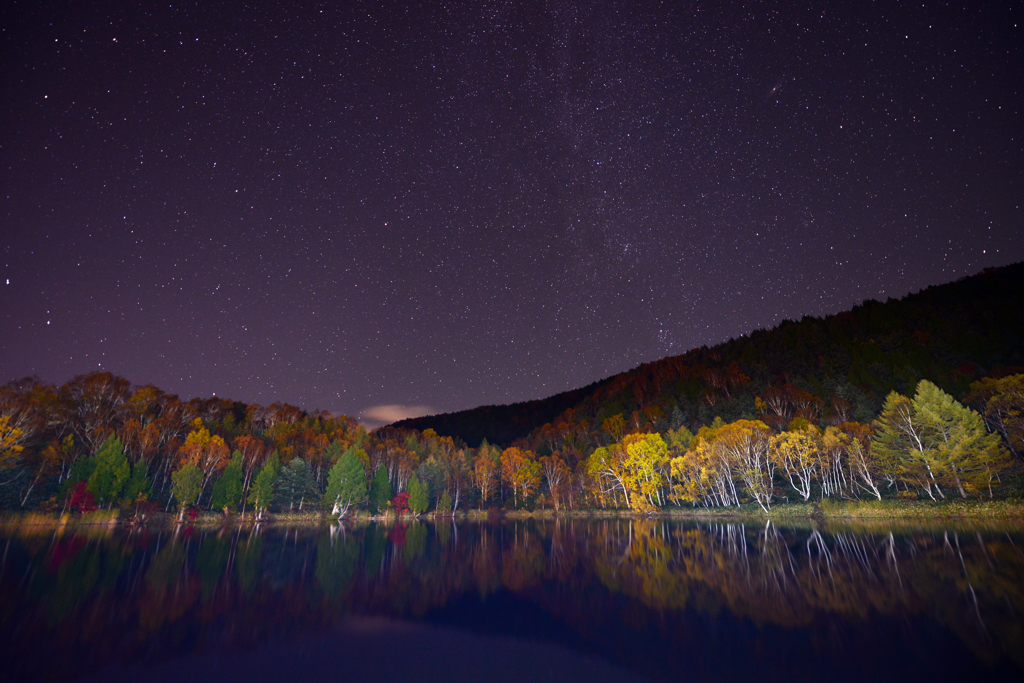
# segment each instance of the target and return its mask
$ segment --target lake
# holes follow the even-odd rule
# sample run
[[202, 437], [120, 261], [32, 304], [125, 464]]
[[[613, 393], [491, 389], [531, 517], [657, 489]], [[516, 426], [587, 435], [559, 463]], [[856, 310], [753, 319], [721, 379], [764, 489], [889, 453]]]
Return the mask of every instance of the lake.
[[559, 519], [424, 523], [300, 529], [56, 532], [0, 536], [0, 657], [5, 680], [171, 681], [202, 680], [616, 681], [1007, 680], [1024, 680], [1024, 535], [987, 528], [855, 529], [642, 520]]

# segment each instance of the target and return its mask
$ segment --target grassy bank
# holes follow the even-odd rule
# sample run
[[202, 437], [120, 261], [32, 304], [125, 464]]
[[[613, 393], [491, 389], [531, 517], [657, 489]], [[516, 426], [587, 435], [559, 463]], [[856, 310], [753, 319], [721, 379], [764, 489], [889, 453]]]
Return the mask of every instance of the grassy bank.
[[[940, 525], [961, 522], [1024, 525], [1024, 500], [1016, 499], [991, 501], [983, 500], [907, 501], [899, 500], [845, 501], [825, 500], [806, 503], [787, 503], [773, 506], [767, 514], [757, 505], [723, 508], [670, 508], [647, 517], [677, 520], [743, 522], [764, 524], [768, 520], [781, 525], [826, 524], [830, 527], [852, 524], [858, 526], [897, 522], [908, 525]], [[0, 513], [0, 530], [73, 528], [97, 531], [139, 525], [130, 515], [114, 509], [78, 515], [47, 513]], [[582, 519], [628, 519], [642, 516], [627, 510], [511, 510], [507, 511], [470, 509], [450, 516], [421, 515], [422, 520], [484, 521], [569, 518]], [[219, 513], [203, 513], [187, 524], [202, 529], [263, 526], [273, 528], [317, 527], [335, 522], [321, 510], [272, 514], [258, 521], [252, 513], [226, 517]], [[394, 514], [374, 515], [359, 510], [345, 519], [348, 524], [395, 523]], [[169, 528], [178, 523], [176, 514], [159, 513], [144, 522], [147, 528]], [[404, 521], [412, 521], [413, 517], [405, 516]]]

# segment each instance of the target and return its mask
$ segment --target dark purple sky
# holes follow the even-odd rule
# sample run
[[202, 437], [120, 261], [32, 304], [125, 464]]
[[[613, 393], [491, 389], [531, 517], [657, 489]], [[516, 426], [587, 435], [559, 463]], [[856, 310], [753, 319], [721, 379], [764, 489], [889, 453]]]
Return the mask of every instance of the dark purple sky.
[[100, 368], [189, 397], [215, 394], [248, 402], [282, 401], [356, 415], [383, 404], [449, 410], [543, 397], [661, 357], [807, 314], [833, 313], [866, 299], [894, 296], [1024, 258], [1023, 35], [1020, 3], [980, 2], [970, 9], [929, 2], [594, 2], [256, 3], [13, 2], [0, 8], [0, 382], [30, 374], [55, 383]]

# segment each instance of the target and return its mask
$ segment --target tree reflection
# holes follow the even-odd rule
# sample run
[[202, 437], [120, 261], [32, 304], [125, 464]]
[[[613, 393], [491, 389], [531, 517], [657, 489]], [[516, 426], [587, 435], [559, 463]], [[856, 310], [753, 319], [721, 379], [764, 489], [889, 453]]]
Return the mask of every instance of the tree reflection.
[[[140, 657], [162, 647], [173, 653], [204, 637], [254, 645], [280, 634], [321, 630], [354, 613], [414, 619], [443, 608], [454, 600], [485, 600], [499, 592], [532, 603], [583, 634], [591, 633], [594, 620], [646, 629], [670, 619], [737, 620], [791, 630], [807, 629], [813, 639], [830, 637], [817, 627], [826, 621], [838, 629], [868, 629], [877, 618], [925, 620], [949, 630], [979, 661], [992, 665], [1007, 658], [1023, 669], [1024, 554], [1019, 535], [973, 531], [866, 533], [723, 524], [693, 525], [650, 519], [588, 521], [561, 519], [454, 525], [451, 521], [306, 530], [142, 535], [102, 538], [67, 536], [51, 540], [8, 538], [0, 584], [8, 607], [7, 622], [21, 625], [15, 643], [51, 642], [56, 631], [70, 644], [69, 659], [102, 642], [131, 644], [88, 651]], [[106, 619], [84, 618], [102, 612]]]

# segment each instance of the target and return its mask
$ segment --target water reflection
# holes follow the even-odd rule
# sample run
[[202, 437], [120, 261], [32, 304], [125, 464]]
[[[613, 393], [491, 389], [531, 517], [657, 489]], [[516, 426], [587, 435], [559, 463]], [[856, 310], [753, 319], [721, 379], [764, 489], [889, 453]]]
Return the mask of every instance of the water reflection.
[[65, 679], [147, 665], [147, 675], [180, 667], [181, 657], [240, 656], [298, 640], [315, 651], [312, 638], [354, 638], [359, 624], [386, 623], [391, 634], [417, 629], [417, 639], [446, 637], [451, 644], [476, 634], [558, 647], [566, 656], [545, 655], [565, 668], [611, 667], [655, 680], [817, 678], [824, 669], [837, 679], [871, 675], [948, 678], [953, 675], [1017, 678], [1024, 669], [1024, 554], [1018, 534], [959, 530], [856, 532], [726, 524], [696, 525], [654, 520], [614, 521], [556, 520], [483, 524], [423, 523], [285, 530], [17, 536], [5, 538], [0, 577], [1, 653], [11, 679]]

